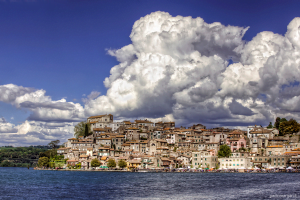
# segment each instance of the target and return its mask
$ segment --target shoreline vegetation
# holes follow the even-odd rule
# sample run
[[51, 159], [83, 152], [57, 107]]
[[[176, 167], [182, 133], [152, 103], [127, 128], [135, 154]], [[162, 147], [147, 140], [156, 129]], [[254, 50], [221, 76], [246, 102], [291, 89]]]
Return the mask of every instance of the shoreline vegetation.
[[34, 167], [37, 165], [40, 154], [41, 153], [45, 153], [43, 152], [49, 151], [49, 147], [40, 145], [38, 146], [22, 147], [18, 147], [6, 146], [0, 147], [0, 167], [26, 167], [26, 168], [30, 167]]

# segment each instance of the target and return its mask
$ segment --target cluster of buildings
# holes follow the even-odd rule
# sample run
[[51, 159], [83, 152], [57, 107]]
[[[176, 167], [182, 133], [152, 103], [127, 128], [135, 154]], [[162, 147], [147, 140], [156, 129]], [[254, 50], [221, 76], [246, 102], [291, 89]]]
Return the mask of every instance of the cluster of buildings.
[[[137, 168], [142, 169], [172, 168], [233, 169], [251, 169], [255, 167], [264, 168], [276, 168], [283, 169], [289, 166], [296, 168], [300, 168], [300, 151], [299, 132], [292, 135], [280, 136], [278, 130], [274, 128], [269, 129], [259, 126], [249, 126], [246, 131], [217, 128], [207, 129], [203, 124], [197, 124], [187, 128], [183, 127], [176, 127], [174, 122], [159, 122], [155, 123], [146, 119], [142, 120], [114, 122], [111, 113], [106, 115], [92, 116], [87, 119], [87, 123], [91, 124], [92, 135], [85, 137], [71, 138], [64, 143], [64, 147], [57, 150], [57, 153], [64, 156], [67, 160], [67, 164], [74, 165], [80, 163], [82, 168], [87, 169], [91, 168], [91, 161], [96, 158], [101, 162], [101, 166], [106, 166], [108, 159], [114, 159], [117, 164], [119, 160], [123, 160], [127, 162], [127, 169]], [[231, 155], [226, 158], [218, 158], [218, 153], [221, 145], [226, 145], [230, 147], [231, 151]]]

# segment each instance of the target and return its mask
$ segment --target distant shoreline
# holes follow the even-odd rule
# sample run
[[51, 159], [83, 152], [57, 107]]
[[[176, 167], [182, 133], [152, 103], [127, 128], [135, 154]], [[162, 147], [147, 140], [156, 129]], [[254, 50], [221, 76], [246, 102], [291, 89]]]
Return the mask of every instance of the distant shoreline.
[[133, 173], [131, 172], [142, 173], [300, 173], [300, 170], [294, 171], [288, 171], [290, 172], [284, 171], [246, 171], [242, 172], [236, 171], [174, 171], [156, 170], [140, 170], [136, 171], [118, 170], [91, 170], [73, 169], [50, 169], [34, 168], [34, 170], [53, 171], [71, 171], [90, 172], [128, 172]]

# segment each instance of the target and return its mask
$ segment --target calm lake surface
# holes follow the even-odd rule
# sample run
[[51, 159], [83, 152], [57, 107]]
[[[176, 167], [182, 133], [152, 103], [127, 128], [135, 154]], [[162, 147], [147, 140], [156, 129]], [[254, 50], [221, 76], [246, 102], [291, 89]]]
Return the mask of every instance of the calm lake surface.
[[0, 199], [300, 199], [300, 173], [272, 173], [268, 174], [260, 173], [155, 173], [106, 172], [50, 171], [41, 171], [24, 168], [0, 168]]

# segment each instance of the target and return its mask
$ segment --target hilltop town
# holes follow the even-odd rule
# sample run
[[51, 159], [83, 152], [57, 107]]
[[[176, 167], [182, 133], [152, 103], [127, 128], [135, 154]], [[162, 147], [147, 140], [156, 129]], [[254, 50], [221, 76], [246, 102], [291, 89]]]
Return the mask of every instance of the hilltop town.
[[[91, 169], [91, 160], [97, 159], [103, 167], [107, 166], [108, 160], [113, 159], [117, 164], [119, 160], [124, 160], [127, 164], [127, 170], [138, 169], [159, 169], [163, 168], [172, 169], [176, 168], [223, 169], [250, 169], [254, 168], [277, 169], [284, 169], [288, 167], [299, 168], [300, 164], [300, 150], [299, 133], [294, 133], [289, 135], [279, 136], [279, 131], [275, 128], [267, 128], [259, 126], [248, 126], [246, 131], [217, 128], [207, 129], [203, 124], [196, 124], [188, 128], [175, 126], [175, 122], [160, 122], [154, 123], [146, 119], [142, 120], [114, 122], [112, 114], [105, 114], [107, 115], [92, 116], [87, 119], [87, 123], [89, 123], [91, 128], [92, 134], [88, 136], [80, 136], [77, 138], [71, 138], [64, 143], [64, 147], [57, 149], [57, 155], [63, 155], [66, 160], [66, 165], [73, 166], [80, 163], [82, 169]], [[222, 145], [228, 146], [232, 152], [228, 157], [217, 156]]]

